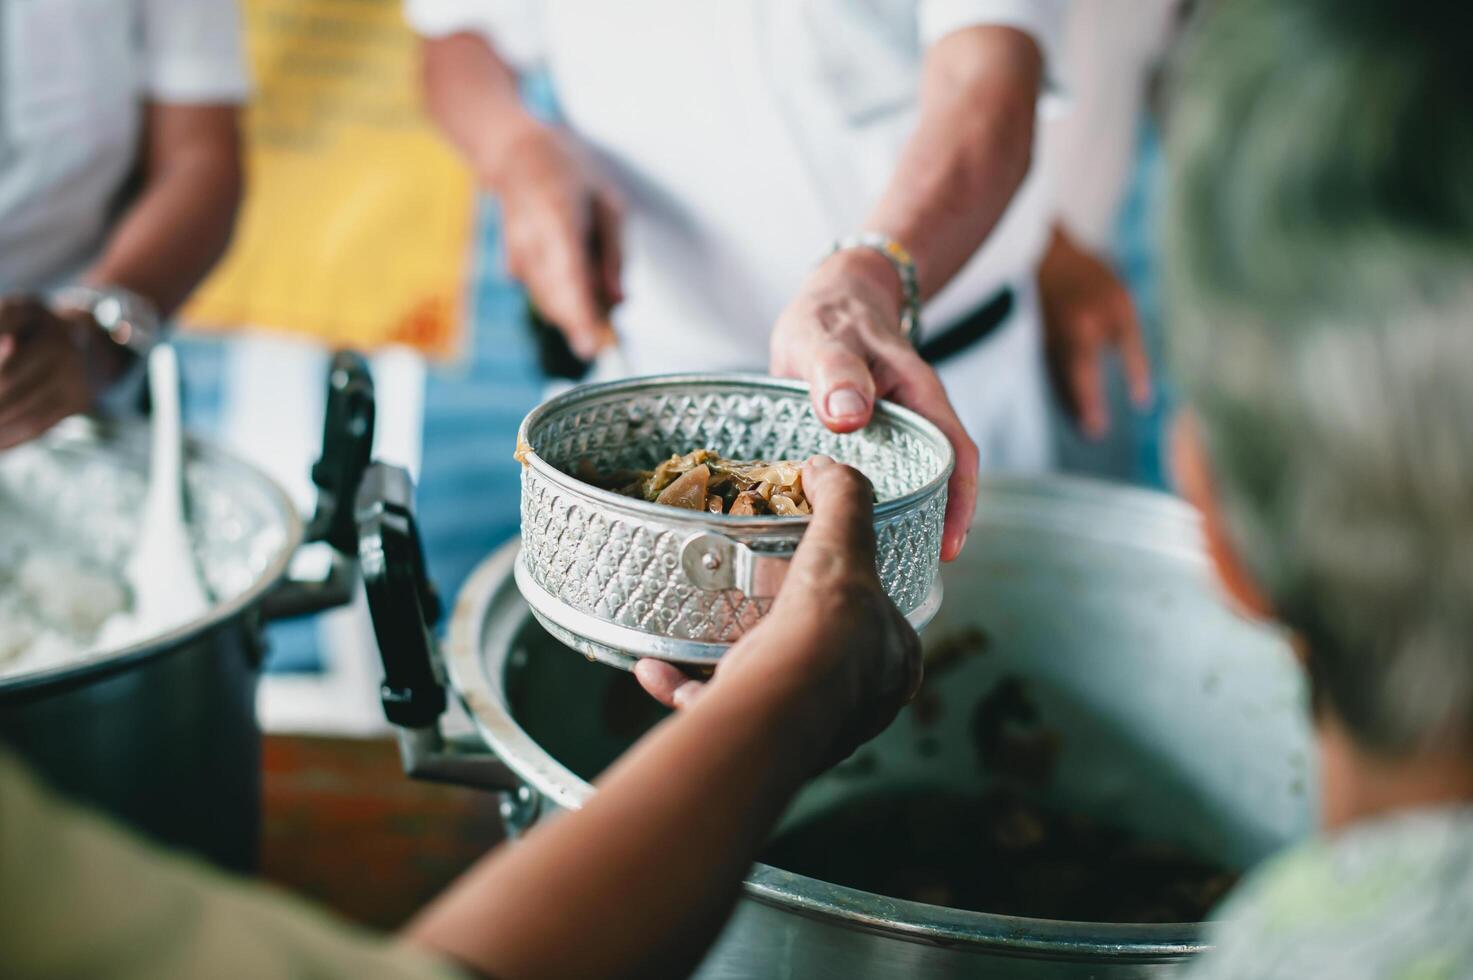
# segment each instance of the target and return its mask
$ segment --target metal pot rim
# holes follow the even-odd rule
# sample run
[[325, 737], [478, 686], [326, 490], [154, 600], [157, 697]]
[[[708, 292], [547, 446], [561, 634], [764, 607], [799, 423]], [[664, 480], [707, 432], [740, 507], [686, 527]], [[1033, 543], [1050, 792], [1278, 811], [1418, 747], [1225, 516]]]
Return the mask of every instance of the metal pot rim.
[[[1198, 924], [1125, 924], [1055, 921], [968, 911], [891, 898], [824, 882], [760, 863], [753, 866], [744, 883], [745, 893], [755, 900], [862, 930], [901, 936], [914, 941], [1004, 949], [1020, 955], [1067, 959], [1106, 954], [1118, 959], [1171, 960], [1204, 950]], [[591, 785], [567, 769], [532, 739], [510, 715], [499, 660], [492, 671], [482, 655], [487, 648], [508, 651], [527, 610], [512, 580], [519, 543], [512, 540], [477, 567], [458, 595], [445, 646], [445, 659], [452, 684], [485, 743], [523, 781], [563, 809], [579, 809], [595, 791]], [[1033, 479], [1004, 477], [985, 480], [978, 520], [1022, 521], [1041, 499], [1065, 497], [1080, 504], [1080, 524], [1068, 531], [1095, 540], [1202, 561], [1199, 521], [1188, 506], [1167, 495], [1077, 477], [1050, 477], [1045, 484]], [[1090, 520], [1090, 512], [1107, 504], [1115, 510], [1109, 523]], [[1119, 519], [1120, 508], [1143, 514], [1140, 523]]]
[[[738, 392], [782, 391], [807, 395], [810, 387], [801, 382], [748, 373], [687, 373], [658, 375], [580, 386], [540, 404], [524, 418], [517, 435], [519, 458], [562, 491], [582, 497], [611, 510], [638, 515], [683, 528], [718, 531], [738, 529], [754, 533], [780, 531], [786, 533], [809, 524], [810, 517], [738, 517], [679, 509], [627, 497], [586, 484], [555, 467], [537, 452], [529, 433], [549, 415], [589, 402], [648, 389], [684, 385], [728, 388]], [[938, 474], [916, 489], [874, 505], [874, 517], [877, 522], [915, 508], [946, 485], [955, 466], [955, 456], [949, 441], [938, 427], [914, 411], [885, 400], [875, 400], [875, 415], [925, 435], [943, 458]]]
[[[34, 693], [40, 688], [75, 685], [100, 675], [127, 669], [175, 648], [233, 618], [260, 602], [267, 592], [285, 575], [304, 534], [302, 522], [288, 494], [273, 478], [235, 454], [193, 436], [185, 436], [186, 460], [197, 460], [246, 481], [252, 481], [276, 505], [282, 520], [284, 534], [280, 550], [251, 586], [230, 599], [214, 604], [204, 615], [153, 636], [122, 647], [96, 651], [90, 656], [46, 669], [0, 678], [0, 701]], [[98, 440], [137, 429], [138, 425], [119, 420], [76, 420], [77, 439], [90, 438]]]

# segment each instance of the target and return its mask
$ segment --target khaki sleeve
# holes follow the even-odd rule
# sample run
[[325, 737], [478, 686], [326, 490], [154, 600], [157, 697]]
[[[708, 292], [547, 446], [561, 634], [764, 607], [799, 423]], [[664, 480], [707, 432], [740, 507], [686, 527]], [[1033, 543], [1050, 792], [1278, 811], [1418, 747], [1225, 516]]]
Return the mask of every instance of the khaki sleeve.
[[9, 979], [105, 976], [119, 980], [213, 977], [294, 978], [449, 978], [461, 975], [432, 958], [336, 920], [298, 900], [243, 882], [151, 847], [93, 815], [54, 799], [10, 757], [0, 753], [0, 970]]

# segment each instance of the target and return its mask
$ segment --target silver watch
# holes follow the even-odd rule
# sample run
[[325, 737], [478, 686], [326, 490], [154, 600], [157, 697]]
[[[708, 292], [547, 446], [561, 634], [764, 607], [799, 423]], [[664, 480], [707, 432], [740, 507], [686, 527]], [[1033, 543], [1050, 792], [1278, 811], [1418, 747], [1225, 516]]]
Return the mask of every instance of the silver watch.
[[853, 248], [864, 248], [877, 252], [887, 260], [895, 271], [901, 283], [901, 293], [900, 330], [903, 337], [915, 345], [919, 345], [921, 304], [916, 267], [909, 251], [897, 241], [884, 234], [876, 232], [863, 232], [841, 238], [833, 243], [828, 255]]
[[70, 286], [58, 291], [51, 300], [58, 310], [87, 313], [116, 344], [141, 357], [145, 357], [162, 338], [162, 327], [157, 309], [151, 301], [129, 290], [119, 287]]

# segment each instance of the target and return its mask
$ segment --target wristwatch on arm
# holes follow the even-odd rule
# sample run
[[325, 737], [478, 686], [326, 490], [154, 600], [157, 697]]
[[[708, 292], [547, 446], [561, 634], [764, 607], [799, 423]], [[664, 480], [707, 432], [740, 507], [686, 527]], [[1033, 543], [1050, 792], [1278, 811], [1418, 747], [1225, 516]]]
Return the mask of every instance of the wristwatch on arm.
[[118, 346], [144, 358], [160, 339], [161, 325], [157, 309], [152, 302], [136, 293], [120, 287], [71, 286], [56, 292], [53, 302], [58, 312], [87, 314]]
[[902, 292], [901, 300], [900, 329], [902, 336], [914, 344], [919, 344], [920, 324], [920, 298], [916, 268], [910, 253], [897, 241], [884, 234], [876, 232], [861, 232], [838, 240], [830, 247], [829, 256], [841, 251], [863, 247], [878, 253], [889, 262], [900, 280]]
[[[163, 326], [157, 308], [149, 299], [122, 287], [77, 285], [62, 288], [51, 295], [51, 306], [62, 317], [87, 317], [98, 329], [85, 331], [80, 340], [86, 365], [88, 385], [99, 408], [110, 411], [136, 410], [137, 391], [148, 354], [163, 338]], [[105, 346], [97, 335], [99, 329], [112, 344]], [[125, 364], [119, 372], [119, 361]]]

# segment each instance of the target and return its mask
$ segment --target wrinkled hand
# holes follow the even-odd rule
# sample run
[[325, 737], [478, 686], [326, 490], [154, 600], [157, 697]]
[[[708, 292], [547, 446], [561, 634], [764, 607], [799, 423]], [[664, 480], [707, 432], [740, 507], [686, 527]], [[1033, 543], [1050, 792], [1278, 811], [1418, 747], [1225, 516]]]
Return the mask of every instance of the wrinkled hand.
[[876, 398], [886, 398], [918, 412], [940, 428], [953, 446], [957, 461], [949, 485], [942, 546], [942, 560], [952, 560], [960, 553], [969, 530], [977, 493], [978, 452], [952, 406], [936, 373], [899, 332], [899, 279], [884, 258], [864, 248], [837, 252], [814, 271], [778, 320], [771, 338], [771, 370], [774, 375], [803, 379], [810, 385], [814, 408], [822, 422], [835, 433], [862, 429], [870, 420]]
[[724, 654], [710, 683], [693, 680], [667, 661], [643, 659], [634, 672], [644, 689], [666, 706], [681, 708], [706, 691], [755, 677], [767, 688], [802, 688], [805, 720], [811, 724], [815, 765], [820, 768], [836, 763], [891, 724], [901, 705], [918, 691], [923, 673], [919, 638], [882, 589], [876, 569], [871, 486], [862, 475], [825, 457], [814, 457], [804, 466], [803, 485], [815, 511], [772, 608], [760, 624]]
[[29, 297], [11, 297], [0, 300], [0, 450], [11, 447], [42, 434], [65, 417], [87, 410], [94, 399], [87, 370], [88, 331], [97, 329], [84, 321], [60, 316], [37, 299]]
[[573, 351], [587, 361], [615, 340], [608, 312], [622, 300], [620, 236], [621, 206], [614, 192], [594, 174], [591, 165], [564, 134], [538, 124], [511, 144], [498, 171], [485, 179], [502, 204], [505, 247], [509, 274], [523, 284], [542, 317], [561, 328]]
[[1057, 229], [1038, 273], [1044, 323], [1046, 356], [1055, 388], [1084, 434], [1098, 440], [1109, 430], [1110, 419], [1103, 377], [1103, 353], [1112, 348], [1118, 349], [1132, 402], [1138, 407], [1145, 407], [1151, 399], [1151, 374], [1136, 311], [1128, 291], [1105, 263], [1076, 245], [1061, 229]]

